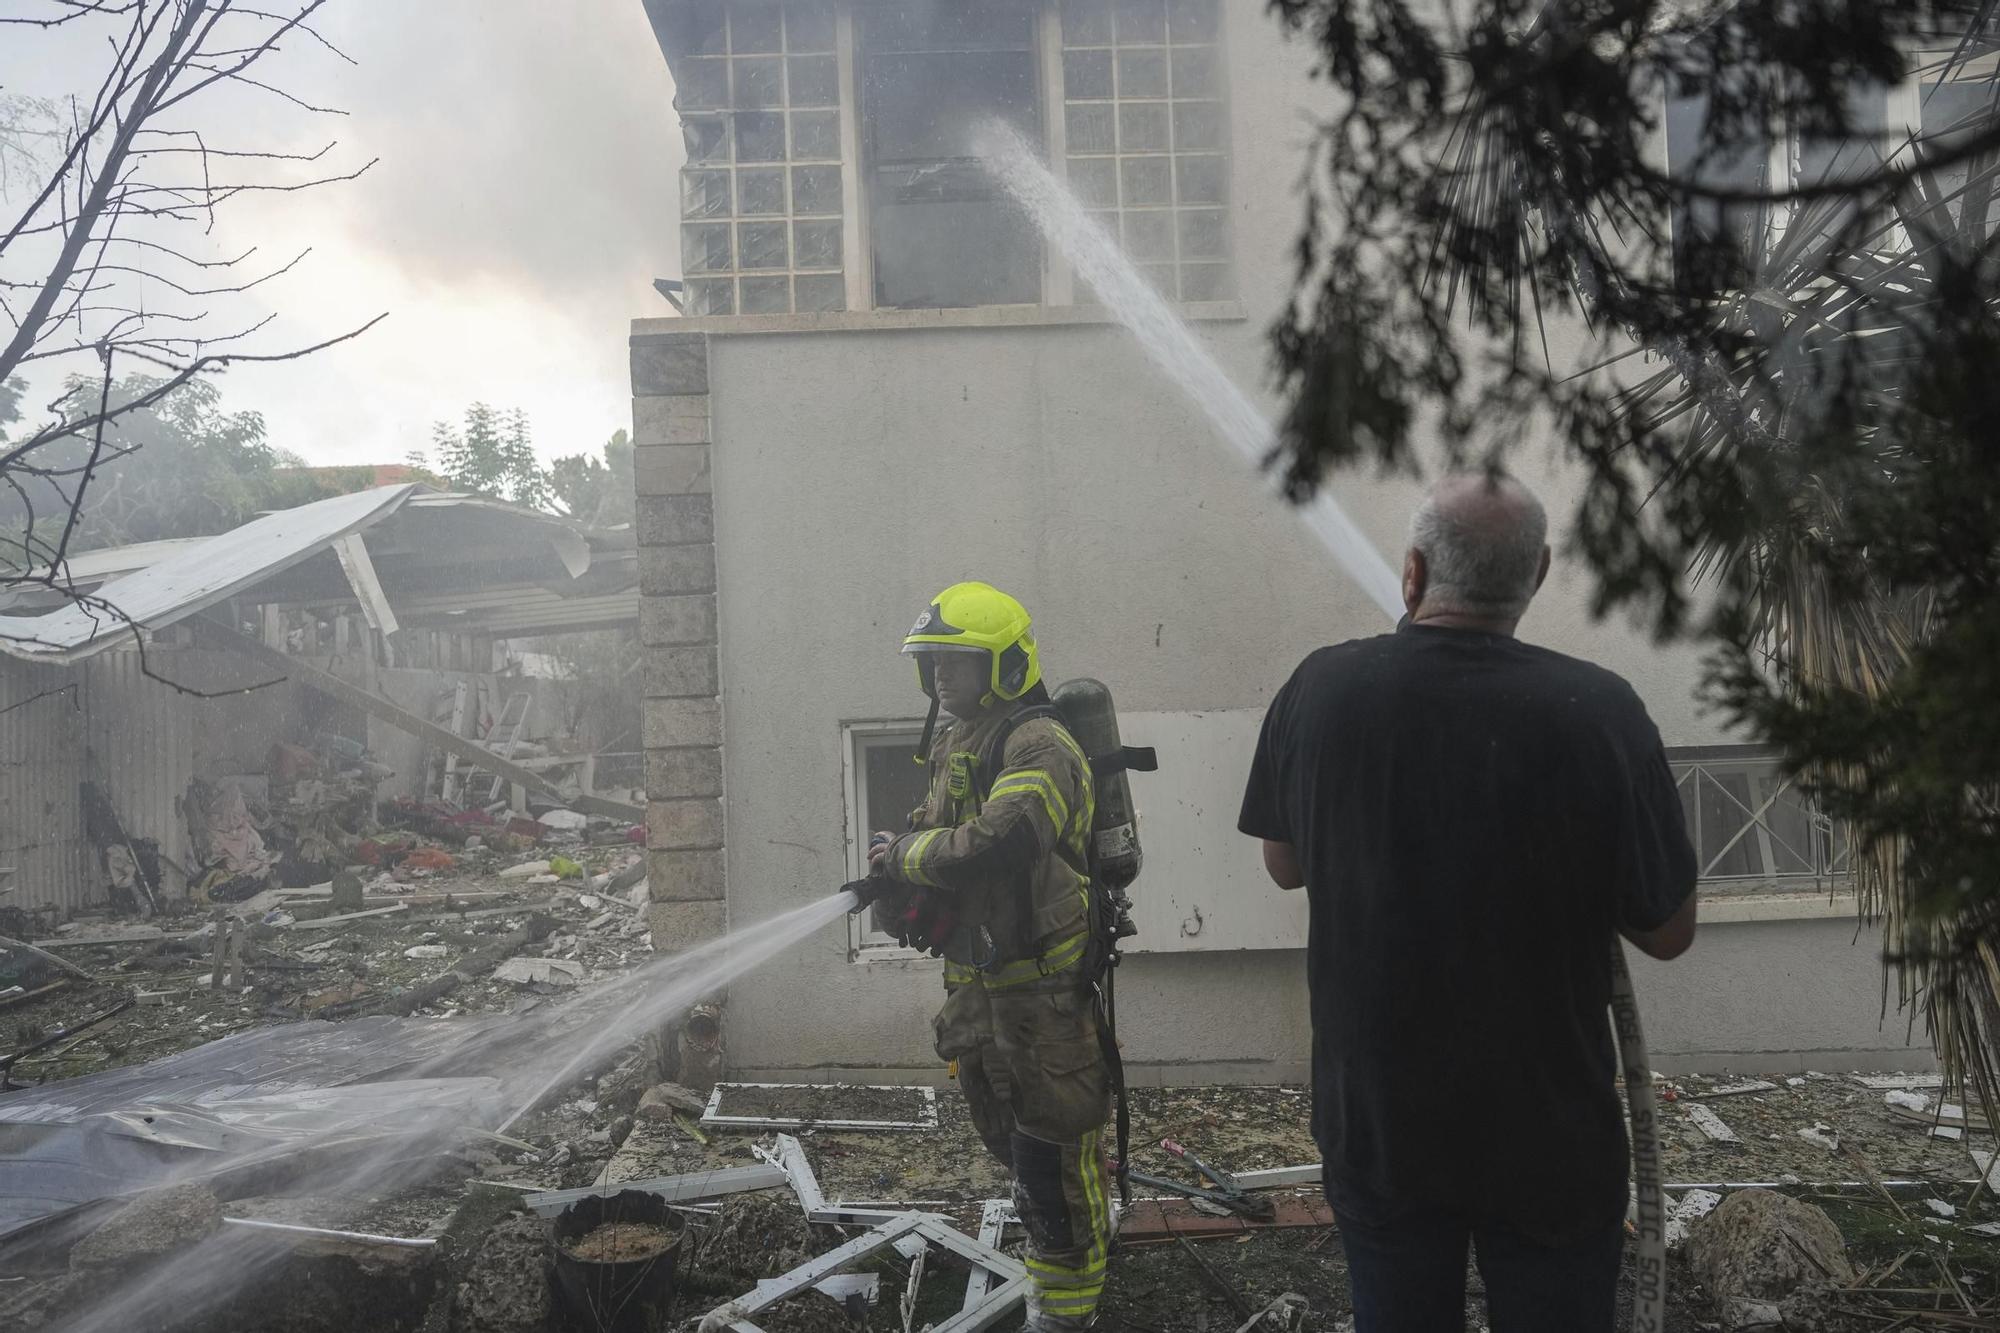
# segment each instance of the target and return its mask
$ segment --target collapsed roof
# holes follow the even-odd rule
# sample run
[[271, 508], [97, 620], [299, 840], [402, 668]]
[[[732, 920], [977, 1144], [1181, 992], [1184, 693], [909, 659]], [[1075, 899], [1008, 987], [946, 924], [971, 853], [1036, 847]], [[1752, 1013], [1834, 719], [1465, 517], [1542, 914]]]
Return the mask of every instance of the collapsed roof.
[[164, 629], [221, 603], [346, 606], [359, 601], [370, 622], [387, 633], [410, 627], [503, 637], [574, 632], [633, 623], [637, 612], [636, 544], [630, 527], [601, 529], [481, 497], [400, 483], [267, 514], [220, 536], [87, 552], [74, 557], [43, 579], [19, 580], [1, 596], [0, 652], [31, 661], [68, 663]]

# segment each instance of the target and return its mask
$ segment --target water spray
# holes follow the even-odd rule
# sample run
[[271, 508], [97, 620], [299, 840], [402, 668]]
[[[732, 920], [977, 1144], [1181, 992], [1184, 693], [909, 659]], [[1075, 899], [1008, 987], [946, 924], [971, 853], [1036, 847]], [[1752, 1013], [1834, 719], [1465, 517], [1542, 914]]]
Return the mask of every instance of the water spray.
[[[1105, 308], [1122, 322], [1168, 379], [1185, 391], [1235, 450], [1260, 476], [1276, 435], [1270, 423], [1226, 373], [1164, 297], [1134, 266], [1118, 241], [1087, 213], [1077, 196], [1045, 166], [1036, 150], [1011, 126], [995, 118], [979, 128], [975, 149], [1052, 244], [1062, 251]], [[1633, 1155], [1637, 1271], [1631, 1326], [1635, 1333], [1656, 1333], [1662, 1326], [1665, 1285], [1665, 1235], [1656, 1108], [1636, 997], [1622, 947], [1613, 939], [1611, 1017], [1617, 1035], [1626, 1086]], [[1324, 488], [1296, 510], [1310, 531], [1368, 597], [1393, 620], [1404, 614], [1400, 582], [1393, 570]]]
[[[859, 906], [855, 894], [845, 892], [822, 898], [671, 956], [657, 959], [571, 998], [486, 1024], [440, 1055], [399, 1071], [395, 1087], [362, 1117], [347, 1116], [272, 1146], [214, 1155], [178, 1179], [205, 1180], [265, 1161], [327, 1151], [329, 1184], [356, 1195], [407, 1183], [411, 1162], [449, 1148], [469, 1128], [506, 1127], [638, 1038], [674, 1018], [739, 975], [765, 963]], [[226, 1226], [190, 1247], [163, 1270], [147, 1271], [113, 1288], [62, 1325], [59, 1333], [117, 1333], [183, 1319], [217, 1308], [293, 1252], [283, 1235], [267, 1229]], [[376, 1145], [358, 1156], [344, 1153], [359, 1140]]]

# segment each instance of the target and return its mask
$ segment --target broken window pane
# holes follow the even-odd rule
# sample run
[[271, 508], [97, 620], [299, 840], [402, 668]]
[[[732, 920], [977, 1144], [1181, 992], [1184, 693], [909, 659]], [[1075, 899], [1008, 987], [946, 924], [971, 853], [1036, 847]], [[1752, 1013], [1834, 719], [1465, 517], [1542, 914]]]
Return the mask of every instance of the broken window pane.
[[837, 221], [795, 222], [793, 229], [793, 267], [801, 269], [839, 268], [841, 263], [841, 223]]
[[728, 62], [721, 59], [689, 59], [680, 62], [676, 74], [676, 106], [683, 111], [719, 109], [728, 106]]
[[682, 202], [683, 216], [690, 219], [729, 215], [731, 209], [730, 174], [725, 170], [683, 170], [682, 175]]
[[789, 90], [790, 104], [795, 107], [838, 106], [838, 70], [834, 56], [810, 56], [789, 60]]
[[764, 162], [783, 161], [785, 157], [785, 117], [777, 112], [737, 113], [734, 119], [736, 142], [736, 160], [740, 162]]
[[746, 277], [741, 280], [741, 313], [746, 315], [761, 314], [781, 314], [790, 312], [790, 278], [779, 276], [775, 277]]
[[697, 163], [729, 160], [729, 133], [727, 120], [719, 117], [685, 117], [682, 123], [683, 134], [688, 160]]
[[719, 0], [690, 0], [681, 6], [667, 11], [670, 38], [666, 44], [668, 49], [696, 55], [722, 55], [727, 49], [724, 5]]
[[858, 16], [872, 210], [877, 305], [900, 308], [1034, 302], [1040, 295], [1040, 247], [1036, 234], [984, 167], [977, 148], [978, 128], [996, 116], [1039, 139], [1038, 92], [1032, 6], [994, 0], [977, 6], [870, 10]]
[[685, 225], [682, 229], [682, 255], [684, 272], [692, 273], [731, 269], [730, 227], [726, 224]]
[[795, 308], [799, 313], [820, 313], [841, 311], [846, 308], [844, 279], [837, 275], [803, 275], [794, 279]]
[[786, 224], [782, 222], [744, 223], [738, 227], [739, 261], [738, 267], [745, 270], [754, 269], [783, 268], [787, 266]]
[[744, 3], [740, 1], [731, 6], [731, 50], [736, 53], [759, 53], [776, 52], [781, 49], [781, 30], [782, 10], [774, 3]]
[[784, 169], [758, 168], [738, 171], [739, 214], [747, 215], [761, 215], [782, 214], [785, 210]]
[[839, 111], [807, 111], [792, 113], [792, 146], [791, 155], [794, 160], [835, 159], [839, 157]]
[[792, 191], [793, 211], [795, 215], [836, 214], [842, 211], [842, 192], [841, 167], [835, 165], [798, 166], [792, 169]]
[[787, 48], [792, 52], [829, 52], [834, 49], [835, 23], [831, 7], [821, 0], [817, 2], [792, 5], [787, 12], [786, 23]]
[[739, 59], [731, 62], [734, 81], [734, 106], [738, 108], [759, 108], [782, 106], [784, 101], [783, 76], [784, 62], [778, 57], [754, 59]]
[[686, 284], [688, 307], [688, 313], [692, 315], [726, 315], [734, 313], [734, 283], [732, 279], [691, 280]]

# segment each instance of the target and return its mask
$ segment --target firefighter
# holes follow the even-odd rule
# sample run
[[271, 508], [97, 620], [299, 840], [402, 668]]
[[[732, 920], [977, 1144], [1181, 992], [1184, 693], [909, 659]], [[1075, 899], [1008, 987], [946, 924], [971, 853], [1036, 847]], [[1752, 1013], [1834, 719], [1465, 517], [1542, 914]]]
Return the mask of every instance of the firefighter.
[[878, 926], [908, 944], [942, 954], [947, 1000], [934, 1022], [936, 1053], [954, 1066], [974, 1124], [989, 1151], [1011, 1170], [1017, 1211], [1028, 1236], [1030, 1330], [1081, 1330], [1091, 1324], [1105, 1279], [1112, 1224], [1101, 1135], [1109, 1107], [1110, 1075], [1086, 970], [1091, 884], [1087, 848], [1095, 807], [1089, 762], [1048, 702], [1028, 613], [1019, 602], [989, 585], [968, 581], [943, 590], [918, 620], [902, 644], [932, 705], [929, 741], [941, 706], [955, 720], [928, 745], [929, 796], [901, 835], [882, 831], [871, 839], [871, 872], [888, 881], [873, 902]]

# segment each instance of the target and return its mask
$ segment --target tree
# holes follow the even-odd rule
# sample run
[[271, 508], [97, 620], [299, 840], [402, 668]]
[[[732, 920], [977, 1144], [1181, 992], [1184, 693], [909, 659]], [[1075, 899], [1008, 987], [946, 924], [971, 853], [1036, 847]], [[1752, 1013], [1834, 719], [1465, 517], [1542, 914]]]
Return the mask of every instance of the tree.
[[[1712, 646], [1704, 686], [1751, 733], [1774, 743], [1852, 839], [1863, 910], [1884, 916], [1884, 944], [1952, 1076], [1965, 1074], [1992, 1108], [2000, 1096], [2000, 454], [2000, 390], [1992, 373], [2000, 332], [1994, 203], [2000, 172], [2000, 106], [1982, 65], [2000, 48], [1995, 2], [1896, 4], [1850, 0], [1691, 5], [1674, 0], [1492, 0], [1420, 10], [1392, 0], [1271, 0], [1280, 23], [1312, 40], [1341, 103], [1320, 134], [1293, 300], [1272, 336], [1290, 406], [1273, 461], [1298, 497], [1343, 465], [1414, 470], [1418, 422], [1435, 421], [1451, 462], [1495, 462], [1527, 438], [1554, 437], [1584, 477], [1570, 544], [1593, 574], [1596, 610], [1637, 613], [1661, 636], [1692, 636]], [[1923, 125], [1891, 139], [1856, 121], [1856, 91], [1912, 78], [1928, 86]], [[1582, 365], [1555, 365], [1545, 331], [1555, 320], [1588, 326], [1594, 352]], [[1789, 180], [1760, 173], [1772, 144], [1788, 144]], [[1705, 109], [1694, 128], [1662, 122], [1692, 104]]]
[[615, 526], [633, 523], [635, 512], [634, 454], [626, 430], [617, 430], [605, 444], [601, 460], [584, 453], [558, 458], [553, 462], [548, 480], [553, 501], [569, 516], [594, 526]]
[[442, 421], [433, 424], [433, 455], [411, 454], [411, 464], [427, 471], [433, 469], [448, 485], [533, 508], [545, 508], [549, 499], [549, 480], [534, 452], [527, 414], [516, 407], [503, 414], [481, 401], [467, 407], [462, 431]]
[[581, 454], [559, 457], [545, 470], [535, 454], [527, 415], [518, 408], [502, 413], [480, 401], [466, 408], [462, 430], [442, 421], [433, 424], [432, 453], [414, 452], [408, 456], [411, 466], [448, 486], [571, 517], [594, 525], [607, 526], [632, 522], [634, 503], [633, 454], [625, 431], [619, 430], [606, 442], [602, 458]]
[[[270, 98], [312, 115], [331, 114], [271, 82], [265, 67], [287, 47], [338, 53], [311, 25], [324, 0], [257, 8], [229, 0], [22, 0], [0, 19], [10, 56], [32, 61], [36, 37], [61, 29], [83, 28], [102, 38], [105, 71], [87, 93], [52, 104], [14, 98], [0, 104], [0, 186], [13, 213], [0, 219], [0, 385], [32, 372], [63, 385], [37, 421], [0, 450], [0, 488], [10, 495], [19, 523], [0, 578], [66, 589], [55, 572], [74, 543], [89, 493], [109, 468], [133, 465], [116, 428], [125, 418], [183, 410], [168, 403], [177, 391], [230, 364], [293, 359], [361, 332], [376, 321], [310, 346], [271, 347], [258, 337], [271, 318], [250, 312], [239, 298], [292, 270], [305, 254], [271, 266], [253, 248], [233, 257], [211, 253], [205, 240], [219, 211], [247, 193], [302, 191], [362, 173], [321, 167], [335, 145], [295, 156], [232, 145], [221, 133], [221, 94]], [[143, 374], [149, 387], [136, 395], [114, 394], [114, 384]], [[237, 108], [228, 123], [252, 123]]]

